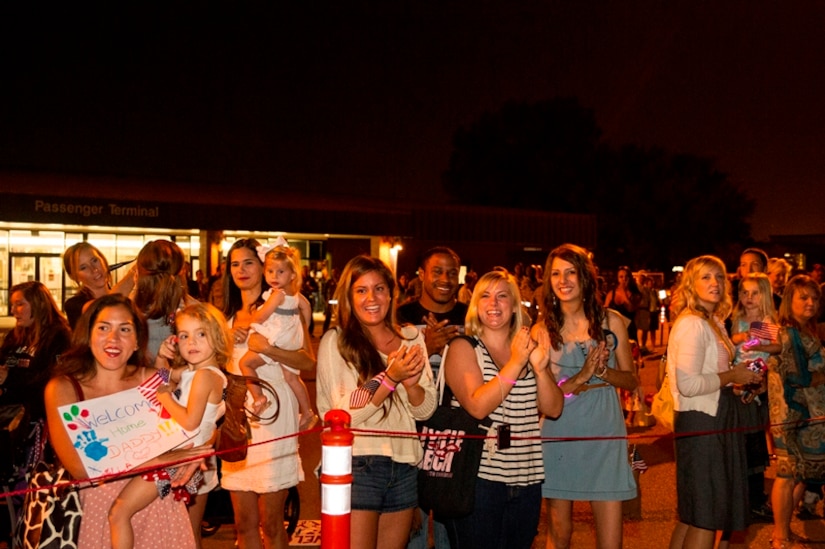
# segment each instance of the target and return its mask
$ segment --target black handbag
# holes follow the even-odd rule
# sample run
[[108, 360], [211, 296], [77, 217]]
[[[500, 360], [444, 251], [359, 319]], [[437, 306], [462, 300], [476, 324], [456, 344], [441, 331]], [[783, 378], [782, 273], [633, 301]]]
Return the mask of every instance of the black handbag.
[[[440, 520], [460, 518], [471, 514], [474, 508], [475, 486], [486, 435], [493, 421], [488, 417], [480, 420], [473, 417], [462, 408], [451, 407], [452, 392], [443, 380], [444, 361], [439, 374], [439, 385], [443, 384], [443, 391], [437, 408], [432, 417], [419, 423], [419, 435], [425, 455], [419, 464], [418, 481], [418, 492], [419, 506], [427, 512], [432, 511], [436, 519]], [[464, 338], [476, 348], [477, 340], [473, 338]]]

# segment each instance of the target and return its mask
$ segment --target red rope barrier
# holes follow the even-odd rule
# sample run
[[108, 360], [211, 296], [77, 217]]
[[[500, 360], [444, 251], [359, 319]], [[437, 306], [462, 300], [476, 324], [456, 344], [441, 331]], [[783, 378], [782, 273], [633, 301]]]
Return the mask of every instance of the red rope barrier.
[[[818, 416], [809, 419], [784, 422], [773, 424], [769, 423], [761, 426], [751, 426], [720, 430], [694, 431], [678, 433], [670, 432], [662, 435], [650, 434], [636, 434], [605, 436], [559, 437], [543, 437], [511, 436], [512, 440], [538, 440], [544, 442], [565, 442], [611, 440], [638, 440], [676, 438], [711, 435], [723, 433], [745, 431], [758, 432], [768, 428], [787, 426], [792, 426], [796, 428], [803, 428], [805, 423], [815, 423], [825, 422], [825, 416]], [[383, 436], [413, 438], [422, 438], [421, 432], [386, 431], [371, 429], [362, 429], [352, 428], [353, 433], [369, 436]], [[427, 438], [456, 438], [479, 439], [497, 439], [496, 435], [457, 435], [453, 433], [427, 433]]]
[[[732, 429], [659, 434], [635, 434], [607, 436], [557, 437], [530, 437], [513, 435], [511, 440], [538, 440], [545, 443], [617, 440], [637, 441], [712, 435], [729, 432], [750, 431], [758, 431], [769, 428], [782, 427], [802, 428], [811, 423], [825, 423], [825, 415], [812, 418], [771, 424], [755, 427], [740, 427]], [[40, 487], [36, 489], [28, 488], [2, 493], [6, 496], [15, 496], [56, 487], [73, 486], [85, 487], [117, 479], [130, 477], [205, 459], [214, 456], [220, 457], [223, 452], [211, 451], [193, 457], [157, 465], [132, 469], [122, 473], [103, 475], [94, 478], [75, 480], [57, 485]], [[390, 431], [351, 428], [351, 432], [356, 435], [367, 436], [382, 436], [412, 438], [422, 438], [420, 432]], [[326, 427], [319, 425], [311, 429], [263, 441], [248, 444], [247, 447], [265, 445], [316, 432], [321, 432]], [[453, 433], [427, 433], [429, 438], [442, 437], [476, 439], [496, 439], [496, 436], [482, 435], [457, 435]]]
[[[43, 490], [48, 490], [58, 487], [72, 487], [76, 486], [83, 488], [107, 482], [149, 473], [206, 459], [213, 456], [218, 456], [232, 450], [211, 451], [188, 458], [168, 462], [158, 465], [134, 468], [124, 472], [102, 475], [85, 479], [75, 479], [54, 485], [42, 486], [38, 488], [26, 488], [2, 493], [3, 496], [12, 497]], [[277, 442], [323, 430], [323, 426], [319, 425], [311, 429], [263, 441], [248, 444], [246, 448]]]

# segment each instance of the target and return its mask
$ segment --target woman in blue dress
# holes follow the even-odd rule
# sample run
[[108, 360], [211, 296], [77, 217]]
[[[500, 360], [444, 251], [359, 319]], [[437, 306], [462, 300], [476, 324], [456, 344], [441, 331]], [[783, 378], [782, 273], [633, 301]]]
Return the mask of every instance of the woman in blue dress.
[[[573, 531], [572, 513], [573, 501], [589, 501], [593, 512], [598, 547], [619, 549], [622, 545], [622, 501], [636, 497], [636, 486], [629, 464], [625, 424], [616, 388], [633, 391], [638, 385], [625, 322], [619, 313], [603, 307], [597, 297], [597, 280], [595, 268], [587, 251], [577, 245], [565, 244], [553, 250], [548, 256], [544, 279], [546, 293], [543, 322], [537, 324], [533, 330], [547, 330], [551, 340], [551, 369], [565, 396], [564, 411], [558, 419], [544, 419], [541, 436], [562, 439], [543, 443], [543, 457], [546, 476], [541, 495], [547, 499], [548, 547], [568, 547]], [[590, 438], [594, 440], [564, 440]]]

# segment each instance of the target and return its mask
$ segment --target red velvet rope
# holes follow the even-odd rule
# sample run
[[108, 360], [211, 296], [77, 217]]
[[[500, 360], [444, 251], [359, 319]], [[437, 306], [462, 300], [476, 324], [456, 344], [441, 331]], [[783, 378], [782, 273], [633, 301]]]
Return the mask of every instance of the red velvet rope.
[[[661, 435], [645, 434], [581, 437], [529, 437], [512, 435], [512, 440], [537, 440], [546, 443], [585, 441], [624, 440], [632, 441], [651, 440], [697, 436], [714, 435], [719, 433], [762, 430], [768, 428], [787, 426], [800, 427], [807, 423], [825, 422], [825, 415], [807, 419], [771, 424], [758, 427], [739, 427], [735, 429], [696, 431], [677, 433], [669, 433]], [[100, 476], [86, 479], [74, 480], [57, 485], [29, 488], [1, 493], [5, 496], [15, 496], [56, 487], [86, 486], [147, 473], [208, 458], [214, 456], [219, 456], [225, 452], [211, 451], [193, 457], [146, 467], [132, 469], [127, 472]], [[458, 436], [454, 433], [428, 433], [424, 435], [416, 431], [410, 432], [352, 428], [351, 432], [357, 435], [368, 436], [384, 436], [404, 438], [435, 438], [496, 439], [496, 436], [486, 435], [462, 435]], [[319, 425], [311, 429], [246, 445], [251, 447], [273, 443], [304, 435], [322, 431], [324, 427]]]

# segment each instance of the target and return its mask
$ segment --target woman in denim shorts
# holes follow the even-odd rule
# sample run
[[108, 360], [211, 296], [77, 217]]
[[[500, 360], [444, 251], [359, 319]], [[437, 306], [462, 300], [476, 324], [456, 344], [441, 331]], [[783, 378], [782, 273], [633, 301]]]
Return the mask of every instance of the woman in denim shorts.
[[422, 456], [422, 447], [416, 436], [415, 421], [430, 418], [436, 407], [435, 390], [423, 335], [413, 326], [398, 327], [395, 322], [396, 287], [391, 270], [379, 259], [363, 255], [351, 259], [342, 273], [336, 293], [339, 327], [326, 333], [321, 340], [318, 353], [317, 404], [322, 417], [330, 409], [344, 410], [351, 414], [351, 427], [377, 432], [369, 435], [356, 434], [353, 446], [353, 476], [351, 506], [351, 546], [361, 548], [402, 548], [406, 546], [417, 501], [417, 464]]

